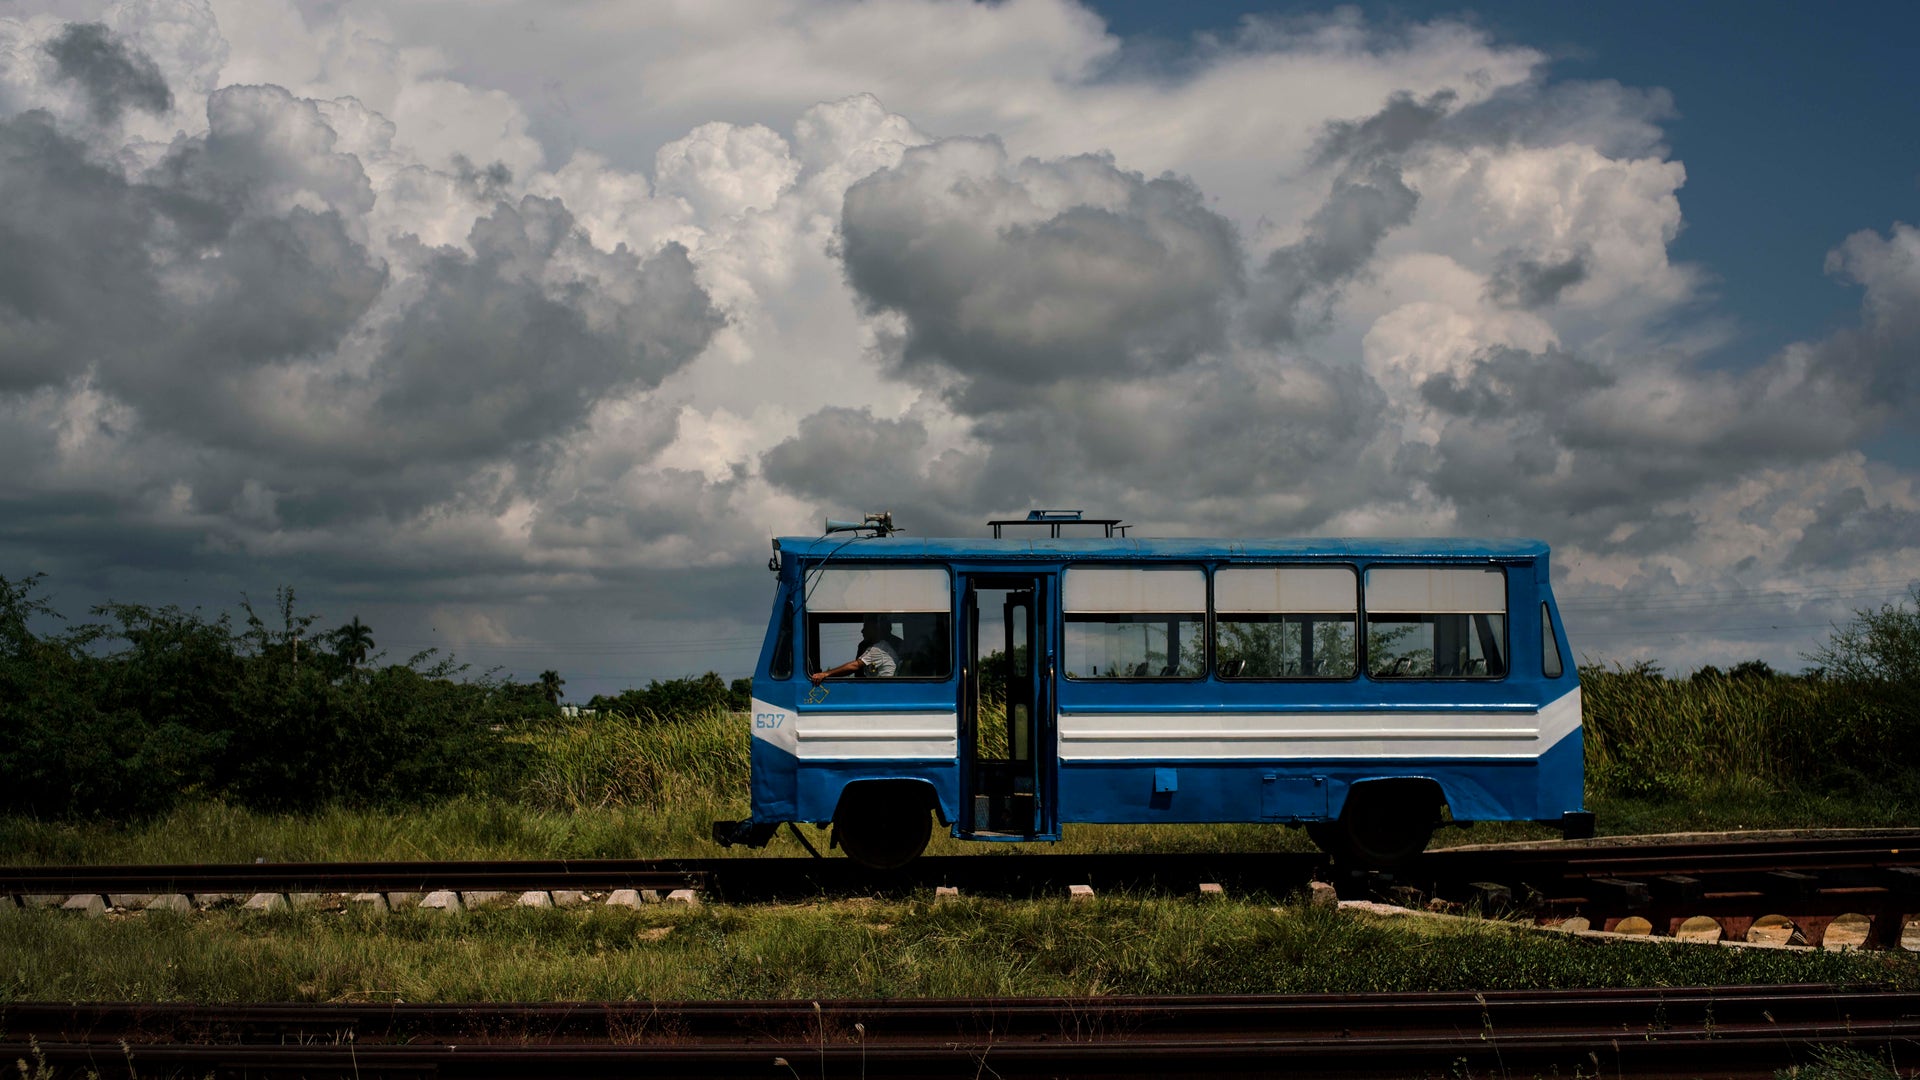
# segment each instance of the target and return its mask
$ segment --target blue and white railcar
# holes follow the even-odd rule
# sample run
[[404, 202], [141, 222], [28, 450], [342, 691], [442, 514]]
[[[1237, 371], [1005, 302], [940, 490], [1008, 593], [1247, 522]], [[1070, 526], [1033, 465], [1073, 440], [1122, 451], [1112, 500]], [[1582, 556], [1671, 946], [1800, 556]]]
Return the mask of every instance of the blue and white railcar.
[[[1401, 539], [1392, 540], [1018, 539], [913, 539], [877, 536], [775, 539], [776, 598], [753, 683], [750, 819], [715, 824], [716, 841], [762, 845], [782, 822], [829, 823], [846, 854], [874, 866], [903, 865], [925, 848], [934, 815], [963, 840], [1054, 840], [1066, 823], [1268, 822], [1306, 825], [1320, 845], [1352, 863], [1387, 864], [1423, 850], [1445, 809], [1454, 821], [1538, 820], [1587, 834], [1579, 683], [1549, 585], [1549, 548], [1533, 540]], [[809, 679], [844, 663], [877, 631], [887, 635], [899, 659], [892, 676]]]

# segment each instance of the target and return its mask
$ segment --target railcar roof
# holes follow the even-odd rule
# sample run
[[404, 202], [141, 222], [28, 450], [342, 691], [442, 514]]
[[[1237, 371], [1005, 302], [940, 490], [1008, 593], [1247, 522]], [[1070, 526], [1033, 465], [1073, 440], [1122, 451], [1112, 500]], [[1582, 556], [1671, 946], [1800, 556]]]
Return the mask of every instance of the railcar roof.
[[887, 558], [917, 559], [1048, 560], [1067, 558], [1156, 561], [1231, 558], [1292, 558], [1426, 560], [1529, 560], [1547, 556], [1549, 547], [1542, 541], [1522, 538], [1338, 538], [1225, 539], [1181, 537], [1155, 538], [979, 538], [855, 537], [834, 535], [819, 537], [781, 537], [775, 541], [781, 551], [802, 558], [830, 558], [836, 561]]

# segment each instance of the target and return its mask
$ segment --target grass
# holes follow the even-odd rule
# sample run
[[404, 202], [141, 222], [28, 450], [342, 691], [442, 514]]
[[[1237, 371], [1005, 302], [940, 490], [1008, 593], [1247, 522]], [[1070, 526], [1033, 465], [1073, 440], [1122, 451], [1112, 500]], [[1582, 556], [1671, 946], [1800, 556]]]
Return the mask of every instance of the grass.
[[[1210, 903], [1174, 898], [1106, 896], [1087, 906], [1048, 901], [842, 901], [803, 906], [485, 911], [457, 914], [308, 910], [263, 915], [226, 911], [86, 920], [47, 910], [0, 916], [0, 1000], [537, 1000], [1359, 991], [1872, 981], [1920, 988], [1920, 958], [1898, 953], [1851, 954], [1615, 946], [1488, 925], [1390, 921], [1256, 898]], [[200, 800], [143, 823], [61, 823], [0, 817], [0, 860], [20, 864], [714, 856], [708, 822], [746, 816], [746, 727], [736, 715], [713, 713], [672, 720], [603, 716], [512, 731], [534, 762], [513, 787], [402, 811], [339, 807], [303, 814], [267, 814]], [[1915, 795], [1904, 786], [1863, 783], [1819, 791], [1773, 760], [1800, 744], [1753, 725], [1769, 698], [1701, 697], [1694, 705], [1739, 709], [1747, 724], [1719, 744], [1768, 748], [1717, 772], [1711, 754], [1678, 755], [1660, 784], [1624, 783], [1627, 737], [1712, 746], [1713, 713], [1678, 709], [1671, 729], [1638, 729], [1620, 720], [1602, 684], [1590, 709], [1590, 801], [1602, 833], [1914, 824]], [[1046, 853], [1307, 850], [1302, 831], [1262, 825], [1076, 826], [1055, 845], [976, 845], [937, 835], [929, 852], [1009, 856]], [[1550, 838], [1554, 831], [1529, 824], [1485, 824], [1439, 832], [1435, 845]], [[803, 855], [784, 832], [761, 853], [732, 849], [737, 857]], [[1852, 1075], [1861, 1062], [1835, 1059], [1830, 1075]], [[1649, 724], [1660, 714], [1649, 705], [1632, 722]]]
[[54, 911], [16, 912], [0, 921], [0, 1000], [303, 1001], [626, 1000], [1338, 992], [1815, 982], [1878, 983], [1920, 988], [1920, 960], [1902, 953], [1846, 954], [1604, 944], [1488, 923], [1393, 920], [1296, 904], [1111, 896], [1084, 905], [1055, 901], [844, 901], [801, 906], [556, 910], [496, 909], [461, 914], [308, 910], [260, 915], [235, 911], [85, 920]]
[[[290, 861], [801, 856], [806, 851], [783, 830], [764, 850], [718, 849], [708, 837], [711, 821], [746, 817], [746, 730], [739, 717], [719, 711], [669, 723], [617, 716], [547, 724], [514, 735], [535, 751], [535, 765], [513, 791], [457, 797], [404, 811], [336, 806], [301, 814], [271, 814], [211, 801], [186, 802], [162, 816], [142, 822], [56, 822], [0, 816], [0, 862], [22, 865]], [[1905, 826], [1920, 820], [1920, 798], [1907, 786], [1858, 785], [1833, 792], [1735, 775], [1644, 795], [1590, 783], [1589, 803], [1602, 834], [1816, 827]], [[981, 845], [936, 834], [928, 853], [991, 855], [1097, 852], [1305, 851], [1312, 848], [1303, 831], [1269, 824], [1137, 826], [1069, 825], [1058, 844]], [[1525, 823], [1481, 823], [1469, 829], [1441, 829], [1434, 846], [1554, 838], [1554, 829]], [[827, 834], [807, 829], [816, 846], [824, 846]]]

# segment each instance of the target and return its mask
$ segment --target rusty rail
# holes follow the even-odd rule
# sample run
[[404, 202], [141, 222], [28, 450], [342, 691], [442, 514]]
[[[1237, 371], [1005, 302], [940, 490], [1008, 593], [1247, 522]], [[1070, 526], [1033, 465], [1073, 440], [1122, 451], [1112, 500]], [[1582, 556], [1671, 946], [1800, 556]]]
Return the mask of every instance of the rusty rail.
[[755, 1074], [782, 1076], [1156, 1076], [1168, 1074], [1370, 1076], [1577, 1073], [1638, 1076], [1764, 1076], [1836, 1045], [1907, 1061], [1920, 1049], [1920, 994], [1876, 988], [1816, 985], [1581, 991], [1143, 998], [412, 1005], [80, 1005], [17, 1003], [0, 1008], [0, 1055], [109, 1077], [214, 1071], [311, 1075], [488, 1077], [531, 1074], [674, 1077]]

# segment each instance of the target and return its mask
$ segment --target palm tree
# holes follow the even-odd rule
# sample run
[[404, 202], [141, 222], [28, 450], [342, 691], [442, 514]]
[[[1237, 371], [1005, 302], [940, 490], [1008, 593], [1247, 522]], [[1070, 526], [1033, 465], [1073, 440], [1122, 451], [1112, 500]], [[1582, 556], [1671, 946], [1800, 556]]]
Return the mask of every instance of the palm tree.
[[337, 656], [347, 664], [350, 670], [355, 669], [366, 660], [375, 643], [370, 629], [356, 615], [349, 624], [344, 625], [331, 633]]
[[546, 670], [541, 673], [539, 680], [541, 690], [549, 704], [557, 706], [558, 700], [563, 694], [562, 688], [565, 682], [555, 670]]

